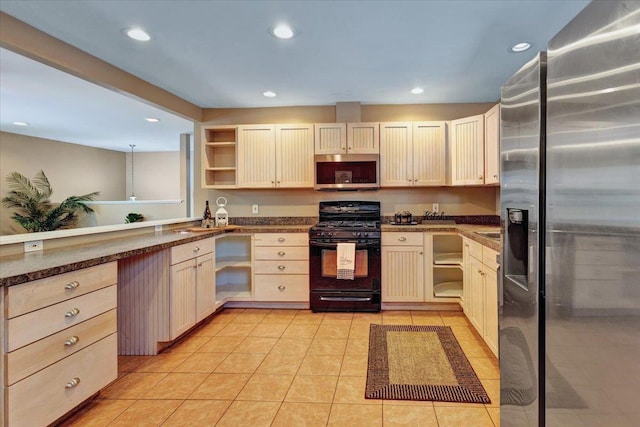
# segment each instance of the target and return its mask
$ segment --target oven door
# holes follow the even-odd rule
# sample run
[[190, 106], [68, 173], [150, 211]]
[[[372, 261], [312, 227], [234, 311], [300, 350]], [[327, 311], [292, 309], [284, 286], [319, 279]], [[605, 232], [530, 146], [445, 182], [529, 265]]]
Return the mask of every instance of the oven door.
[[380, 290], [381, 263], [380, 254], [380, 241], [375, 241], [367, 243], [356, 243], [354, 280], [337, 279], [337, 243], [331, 242], [318, 242], [310, 241], [310, 290], [315, 291], [329, 291]]

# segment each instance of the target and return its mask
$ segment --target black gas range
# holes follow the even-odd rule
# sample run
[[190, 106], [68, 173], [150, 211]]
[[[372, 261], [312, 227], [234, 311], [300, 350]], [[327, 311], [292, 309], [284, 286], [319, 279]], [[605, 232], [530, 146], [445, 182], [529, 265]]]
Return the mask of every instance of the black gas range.
[[[376, 312], [380, 311], [380, 280], [381, 276], [380, 241], [380, 202], [372, 201], [328, 201], [319, 203], [319, 222], [309, 230], [310, 254], [310, 306], [313, 311], [359, 311]], [[355, 270], [353, 279], [339, 279], [337, 272], [337, 248], [339, 243], [355, 243]]]

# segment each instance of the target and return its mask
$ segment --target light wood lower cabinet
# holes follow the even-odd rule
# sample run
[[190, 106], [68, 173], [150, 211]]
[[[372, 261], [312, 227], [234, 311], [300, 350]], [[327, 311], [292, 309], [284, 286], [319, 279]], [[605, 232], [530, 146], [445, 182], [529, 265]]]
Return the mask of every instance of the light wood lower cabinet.
[[498, 253], [491, 249], [469, 239], [465, 239], [465, 246], [468, 251], [465, 267], [465, 285], [469, 283], [469, 290], [464, 299], [464, 311], [470, 321], [477, 331], [483, 338], [488, 346], [497, 357], [498, 355], [498, 286], [496, 257]]
[[254, 245], [255, 263], [254, 268], [255, 286], [254, 301], [280, 302], [309, 302], [309, 256], [308, 233], [257, 233], [254, 237]]
[[381, 256], [382, 260], [381, 271], [382, 302], [424, 302], [424, 254], [423, 233], [384, 232], [382, 236], [381, 247]]
[[24, 427], [45, 426], [54, 421], [94, 394], [117, 378], [117, 339], [115, 333], [90, 346], [7, 388], [6, 393], [8, 422], [7, 427]]
[[4, 380], [4, 424], [10, 427], [27, 426], [44, 426], [50, 424], [117, 378], [117, 364], [116, 305], [117, 263], [113, 262], [43, 279], [4, 288], [5, 313], [3, 355], [5, 375]]
[[174, 340], [192, 327], [199, 321], [211, 314], [215, 311], [215, 258], [214, 253], [215, 243], [212, 237], [172, 248], [171, 261], [170, 298], [170, 312], [169, 316], [170, 330], [170, 339]]

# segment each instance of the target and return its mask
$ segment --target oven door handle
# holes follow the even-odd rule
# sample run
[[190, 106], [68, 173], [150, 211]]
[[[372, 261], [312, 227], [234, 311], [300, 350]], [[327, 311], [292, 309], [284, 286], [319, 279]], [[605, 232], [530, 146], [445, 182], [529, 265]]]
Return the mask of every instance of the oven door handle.
[[[337, 247], [337, 243], [320, 242], [312, 241], [309, 242], [310, 247], [318, 247], [336, 249]], [[365, 243], [351, 242], [346, 241], [341, 243], [356, 243], [356, 249], [360, 249], [372, 247], [377, 247], [381, 244], [378, 242]]]
[[318, 298], [322, 301], [339, 302], [345, 301], [352, 302], [365, 302], [370, 301], [373, 299], [370, 297], [330, 297], [321, 296]]

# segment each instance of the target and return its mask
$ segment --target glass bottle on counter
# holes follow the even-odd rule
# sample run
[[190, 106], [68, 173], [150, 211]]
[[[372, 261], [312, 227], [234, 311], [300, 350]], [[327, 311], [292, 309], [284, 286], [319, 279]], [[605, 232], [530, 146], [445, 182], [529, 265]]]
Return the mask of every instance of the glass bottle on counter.
[[209, 200], [205, 201], [205, 209], [203, 215], [202, 225], [200, 225], [204, 228], [209, 228], [213, 225], [213, 220], [211, 212], [209, 206]]

